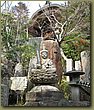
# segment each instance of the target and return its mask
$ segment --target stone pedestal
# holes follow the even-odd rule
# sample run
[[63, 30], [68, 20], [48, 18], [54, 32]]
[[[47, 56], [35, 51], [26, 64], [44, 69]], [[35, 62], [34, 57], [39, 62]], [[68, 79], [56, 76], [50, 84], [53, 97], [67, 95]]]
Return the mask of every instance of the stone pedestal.
[[30, 91], [26, 94], [26, 102], [24, 106], [58, 106], [61, 104], [59, 103], [61, 99], [64, 99], [64, 103], [65, 101], [65, 100], [63, 96], [63, 93], [59, 91], [59, 89], [53, 86], [45, 85], [41, 85], [43, 86], [36, 86]]
[[42, 85], [40, 86], [36, 86], [29, 91], [26, 95], [26, 103], [22, 106], [27, 106], [31, 107], [29, 106], [36, 107], [40, 107], [38, 106], [45, 107], [43, 106], [48, 107], [53, 107], [51, 106], [55, 107], [59, 107], [57, 106], [64, 107], [81, 106], [79, 107], [84, 106], [90, 106], [90, 103], [87, 101], [72, 100], [66, 100], [63, 96], [63, 92], [60, 92], [59, 89], [53, 86], [46, 85]]

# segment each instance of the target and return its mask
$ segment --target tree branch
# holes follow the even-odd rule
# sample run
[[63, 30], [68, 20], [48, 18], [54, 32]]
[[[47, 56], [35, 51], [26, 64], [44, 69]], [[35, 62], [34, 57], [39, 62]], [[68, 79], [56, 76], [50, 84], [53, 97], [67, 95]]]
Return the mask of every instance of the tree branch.
[[5, 0], [4, 2], [1, 6], [2, 8], [3, 6], [6, 2]]
[[73, 29], [68, 32], [67, 33], [66, 35], [68, 36], [69, 35], [74, 31], [76, 30], [78, 26], [76, 25]]
[[64, 60], [67, 60], [67, 57], [65, 56], [62, 48], [60, 48], [60, 50], [62, 58], [64, 58]]

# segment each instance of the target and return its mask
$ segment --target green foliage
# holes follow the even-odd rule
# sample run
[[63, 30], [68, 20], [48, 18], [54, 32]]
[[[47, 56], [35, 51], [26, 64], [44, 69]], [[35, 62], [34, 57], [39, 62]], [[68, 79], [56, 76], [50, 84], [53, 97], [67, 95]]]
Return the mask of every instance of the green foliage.
[[14, 23], [15, 25], [14, 20], [10, 13], [6, 13], [8, 14], [2, 14], [1, 19], [1, 29], [2, 43], [4, 47], [5, 45], [5, 48], [9, 49], [9, 47], [13, 46], [15, 41], [15, 31], [14, 26], [15, 28]]
[[67, 81], [66, 82], [66, 77], [64, 77], [63, 79], [62, 77], [61, 84], [59, 86], [61, 91], [63, 91], [64, 95], [65, 98], [68, 99], [69, 99], [70, 95], [70, 87]]
[[90, 40], [86, 39], [86, 37], [81, 36], [77, 36], [73, 35], [71, 36], [69, 36], [65, 37], [63, 43], [62, 42], [61, 46], [64, 52], [67, 57], [67, 58], [71, 58], [75, 61], [76, 60], [80, 60], [80, 53], [85, 50], [90, 50]]
[[79, 34], [83, 34], [85, 36], [89, 36], [90, 38], [90, 10], [91, 12], [90, 7], [91, 6], [90, 2], [86, 1], [70, 1], [67, 3], [69, 3], [68, 7], [66, 9], [66, 21], [69, 17], [73, 16], [69, 21], [66, 27], [65, 27], [67, 31], [67, 32], [73, 29], [74, 28], [78, 28], [72, 33], [76, 32], [79, 32]]
[[90, 2], [86, 1], [68, 1], [68, 5], [67, 6], [63, 6], [62, 13], [62, 18], [61, 20], [62, 24], [66, 24], [64, 26], [63, 35], [62, 33], [63, 39], [61, 45], [62, 48], [67, 58], [71, 58], [75, 61], [76, 60], [80, 60], [80, 52], [81, 52], [85, 50], [90, 50], [90, 10], [91, 12], [90, 7]]
[[24, 67], [26, 67], [24, 66], [28, 67], [30, 59], [31, 58], [36, 55], [36, 52], [35, 47], [34, 47], [30, 45], [23, 45], [19, 47], [20, 52], [22, 53], [21, 56], [21, 60]]
[[35, 55], [35, 47], [27, 44], [28, 39], [26, 30], [28, 25], [28, 10], [25, 4], [21, 2], [19, 2], [18, 5], [11, 8], [10, 11], [6, 11], [2, 12], [1, 21], [1, 28], [2, 44], [2, 53], [5, 58], [7, 58], [8, 61], [12, 60], [15, 64], [15, 61], [19, 60], [23, 65], [23, 68], [26, 69], [27, 69], [30, 58]]

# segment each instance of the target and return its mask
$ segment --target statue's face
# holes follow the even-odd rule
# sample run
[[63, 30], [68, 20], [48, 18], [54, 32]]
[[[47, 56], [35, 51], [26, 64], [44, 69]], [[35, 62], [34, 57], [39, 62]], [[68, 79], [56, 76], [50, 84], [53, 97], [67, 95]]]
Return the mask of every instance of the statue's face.
[[43, 50], [41, 54], [43, 59], [47, 59], [48, 55], [48, 52], [44, 50], [44, 52]]

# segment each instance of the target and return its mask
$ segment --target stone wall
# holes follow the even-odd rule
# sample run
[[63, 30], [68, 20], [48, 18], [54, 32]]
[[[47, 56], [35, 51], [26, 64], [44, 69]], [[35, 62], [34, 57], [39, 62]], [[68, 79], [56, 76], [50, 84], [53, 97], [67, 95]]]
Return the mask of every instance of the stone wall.
[[[83, 101], [89, 101], [90, 103], [91, 97], [90, 99], [90, 95], [89, 95], [84, 91], [83, 90], [83, 89], [80, 89], [80, 100]], [[91, 88], [86, 88], [85, 86], [85, 90], [89, 91], [87, 90]]]
[[8, 106], [8, 102], [9, 92], [9, 81], [8, 77], [2, 77], [4, 78], [0, 80], [2, 80], [1, 83], [1, 106]]
[[8, 106], [8, 99], [9, 91], [9, 87], [7, 85], [3, 84], [1, 84], [1, 106]]

